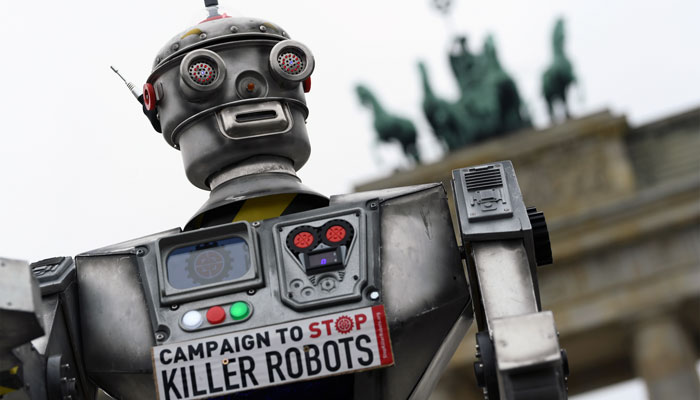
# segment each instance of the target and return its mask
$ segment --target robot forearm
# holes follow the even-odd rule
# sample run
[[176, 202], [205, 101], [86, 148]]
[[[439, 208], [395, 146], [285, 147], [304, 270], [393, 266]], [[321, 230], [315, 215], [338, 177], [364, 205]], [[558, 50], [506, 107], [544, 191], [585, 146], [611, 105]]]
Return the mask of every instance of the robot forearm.
[[541, 310], [535, 266], [552, 263], [551, 250], [543, 214], [525, 207], [512, 164], [507, 161], [453, 171], [453, 186], [462, 239], [466, 249], [465, 254], [476, 320], [480, 331], [477, 335], [477, 361], [474, 366], [478, 382], [489, 399], [567, 399], [565, 383], [568, 368], [565, 353], [560, 350], [552, 313]]

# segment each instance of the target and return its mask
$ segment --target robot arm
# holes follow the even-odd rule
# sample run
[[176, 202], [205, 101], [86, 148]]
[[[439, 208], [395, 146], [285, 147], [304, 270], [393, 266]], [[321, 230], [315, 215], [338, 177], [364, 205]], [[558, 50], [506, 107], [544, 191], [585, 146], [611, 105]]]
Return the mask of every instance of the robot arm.
[[474, 365], [478, 383], [484, 390], [485, 397], [492, 399], [567, 399], [565, 383], [568, 368], [565, 353], [560, 349], [552, 312], [541, 310], [535, 266], [552, 263], [548, 234], [542, 213], [525, 207], [512, 164], [506, 161], [466, 168], [453, 171], [453, 187], [461, 237], [464, 244], [467, 269], [475, 315], [479, 330], [477, 334], [477, 361]]
[[58, 257], [40, 261], [30, 265], [23, 261], [0, 259], [0, 292], [2, 296], [0, 306], [0, 391], [0, 397], [40, 400], [76, 399], [85, 398], [90, 390], [82, 368], [78, 332], [77, 305], [77, 294], [75, 282], [75, 267], [71, 257]]

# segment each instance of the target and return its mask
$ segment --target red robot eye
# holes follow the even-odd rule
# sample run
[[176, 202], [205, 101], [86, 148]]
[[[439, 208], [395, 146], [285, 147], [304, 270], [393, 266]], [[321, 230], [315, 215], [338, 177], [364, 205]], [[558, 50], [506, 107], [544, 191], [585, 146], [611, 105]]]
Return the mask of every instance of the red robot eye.
[[277, 60], [280, 67], [283, 71], [291, 75], [297, 75], [301, 73], [304, 69], [304, 62], [302, 58], [297, 54], [291, 51], [287, 51], [280, 54]]
[[216, 69], [206, 62], [202, 61], [198, 61], [191, 64], [188, 69], [189, 75], [192, 80], [196, 83], [200, 85], [206, 86], [212, 84], [216, 79], [217, 73]]

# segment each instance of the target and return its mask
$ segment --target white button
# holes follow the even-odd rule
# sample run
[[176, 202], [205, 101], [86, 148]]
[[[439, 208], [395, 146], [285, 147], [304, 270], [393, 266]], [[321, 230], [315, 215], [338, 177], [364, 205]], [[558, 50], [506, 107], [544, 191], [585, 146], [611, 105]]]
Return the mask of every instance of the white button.
[[202, 315], [197, 311], [189, 311], [184, 314], [181, 321], [183, 326], [186, 330], [190, 330], [195, 329], [201, 326], [203, 322]]

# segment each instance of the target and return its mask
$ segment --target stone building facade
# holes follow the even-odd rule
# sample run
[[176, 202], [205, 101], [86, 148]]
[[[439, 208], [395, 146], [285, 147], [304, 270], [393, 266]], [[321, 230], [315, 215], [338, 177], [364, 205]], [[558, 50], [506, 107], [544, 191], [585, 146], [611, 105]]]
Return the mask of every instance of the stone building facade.
[[[569, 391], [575, 394], [636, 377], [644, 378], [650, 399], [700, 399], [700, 385], [695, 368], [700, 348], [700, 112], [698, 108], [638, 127], [630, 127], [625, 117], [604, 111], [542, 130], [518, 132], [451, 153], [439, 162], [358, 186], [358, 191], [442, 181], [449, 190], [450, 170], [465, 166], [506, 159], [512, 160], [527, 204], [544, 212], [548, 220], [555, 264], [538, 269], [544, 309], [552, 310], [570, 361]], [[478, 399], [482, 396], [475, 384], [472, 369], [474, 358], [474, 332], [469, 333], [456, 353], [433, 396], [433, 400]]]

